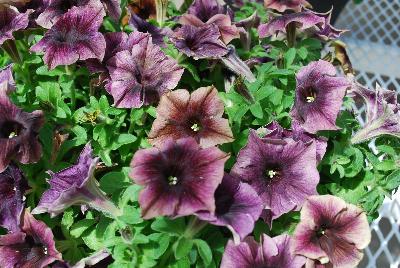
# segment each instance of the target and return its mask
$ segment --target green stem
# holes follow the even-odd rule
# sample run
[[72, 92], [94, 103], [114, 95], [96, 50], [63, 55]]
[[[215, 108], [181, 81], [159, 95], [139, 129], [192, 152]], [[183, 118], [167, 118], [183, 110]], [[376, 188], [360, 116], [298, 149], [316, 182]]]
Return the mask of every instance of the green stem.
[[21, 64], [22, 62], [22, 61], [18, 52], [18, 50], [15, 43], [15, 40], [7, 40], [3, 43], [2, 47], [4, 50], [10, 57], [15, 63]]
[[195, 237], [207, 224], [207, 222], [200, 220], [195, 216], [193, 216], [190, 220], [183, 235], [186, 238], [191, 239]]
[[286, 27], [287, 39], [288, 47], [290, 48], [295, 47], [296, 41], [296, 23], [292, 22], [293, 23], [289, 23]]
[[[70, 89], [71, 106], [71, 110], [74, 111], [76, 107], [76, 91], [74, 85], [72, 85]], [[73, 71], [70, 67], [69, 65], [65, 65], [65, 69], [66, 73], [68, 76], [72, 76], [73, 75]]]

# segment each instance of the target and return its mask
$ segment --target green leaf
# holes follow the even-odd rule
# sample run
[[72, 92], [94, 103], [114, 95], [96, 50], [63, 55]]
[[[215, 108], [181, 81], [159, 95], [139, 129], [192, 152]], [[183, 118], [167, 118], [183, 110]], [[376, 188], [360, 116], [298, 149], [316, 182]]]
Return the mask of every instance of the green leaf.
[[193, 246], [193, 240], [187, 238], [182, 236], [183, 237], [180, 237], [175, 245], [174, 250], [175, 258], [179, 260], [180, 259], [188, 255], [191, 250]]
[[123, 209], [123, 214], [119, 219], [128, 224], [137, 224], [143, 222], [143, 220], [141, 217], [140, 211], [139, 209], [132, 206], [126, 205]]
[[199, 239], [197, 239], [193, 241], [197, 247], [198, 252], [203, 261], [206, 266], [210, 265], [210, 264], [212, 260], [212, 252], [209, 246], [205, 241]]
[[173, 220], [165, 217], [161, 217], [157, 219], [151, 224], [151, 228], [156, 231], [164, 233], [168, 233], [177, 234], [179, 235], [183, 233], [185, 229], [185, 223], [183, 218], [178, 218]]
[[74, 221], [74, 216], [73, 218], [74, 211], [70, 208], [66, 210], [65, 210], [63, 214], [63, 216], [61, 222], [61, 226], [68, 230], [72, 225]]
[[100, 188], [105, 192], [109, 194], [111, 194], [120, 189], [126, 188], [127, 187], [131, 185], [131, 182], [129, 178], [122, 172], [110, 172], [106, 174], [100, 179]]
[[263, 110], [260, 104], [261, 103], [256, 103], [251, 106], [250, 105], [250, 110], [253, 115], [257, 118], [263, 118]]
[[296, 55], [296, 49], [294, 48], [290, 48], [284, 55], [285, 65], [287, 68], [291, 66], [292, 65]]
[[81, 220], [72, 225], [70, 229], [70, 233], [73, 237], [77, 238], [81, 236], [83, 233], [85, 231], [96, 223], [96, 221], [92, 219], [84, 219], [82, 220]]
[[384, 185], [385, 189], [386, 189], [389, 191], [391, 191], [399, 187], [400, 185], [400, 170], [396, 170], [386, 177], [386, 185]]

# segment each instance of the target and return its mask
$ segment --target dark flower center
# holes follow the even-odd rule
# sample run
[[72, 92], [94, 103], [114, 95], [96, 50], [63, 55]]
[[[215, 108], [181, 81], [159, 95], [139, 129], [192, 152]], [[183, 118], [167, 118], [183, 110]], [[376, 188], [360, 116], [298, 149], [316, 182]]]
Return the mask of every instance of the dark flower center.
[[304, 101], [308, 103], [312, 103], [316, 100], [317, 96], [317, 90], [313, 87], [309, 87], [305, 89], [304, 96]]
[[187, 121], [188, 126], [190, 129], [189, 131], [194, 133], [192, 134], [197, 134], [198, 132], [202, 130], [202, 126], [200, 122], [200, 120], [198, 116], [191, 116], [193, 117], [189, 117]]
[[273, 165], [267, 165], [267, 167], [265, 169], [265, 179], [269, 182], [275, 181], [280, 179], [279, 178], [282, 176], [282, 170], [280, 166], [276, 164], [271, 164]]
[[164, 169], [164, 174], [166, 174], [165, 179], [166, 177], [166, 182], [171, 186], [175, 186], [179, 185], [182, 174], [181, 169], [176, 165], [170, 165], [165, 171]]
[[23, 131], [24, 129], [23, 125], [15, 121], [7, 121], [2, 124], [1, 123], [0, 134], [0, 138], [9, 139], [19, 136]]
[[325, 235], [326, 233], [326, 231], [328, 228], [326, 224], [322, 224], [316, 231], [316, 236], [319, 238]]

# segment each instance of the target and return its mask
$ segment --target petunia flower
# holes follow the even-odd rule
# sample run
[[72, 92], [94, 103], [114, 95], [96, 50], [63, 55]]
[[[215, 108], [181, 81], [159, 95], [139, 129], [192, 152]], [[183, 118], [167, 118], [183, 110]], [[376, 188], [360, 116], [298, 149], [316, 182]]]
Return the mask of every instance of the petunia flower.
[[251, 43], [252, 39], [251, 38], [252, 34], [251, 31], [253, 28], [257, 28], [260, 24], [261, 18], [257, 15], [257, 11], [256, 10], [253, 14], [248, 17], [237, 22], [235, 24], [238, 28], [239, 32], [240, 40], [244, 48], [248, 51], [251, 49]]
[[323, 264], [330, 262], [334, 268], [345, 268], [356, 267], [363, 255], [362, 250], [367, 247], [371, 239], [371, 235], [366, 215], [361, 209], [351, 204], [347, 204], [341, 199], [337, 197], [329, 195], [311, 196], [305, 203], [301, 211], [301, 215], [300, 222], [295, 229], [292, 248], [295, 254], [299, 254], [311, 259], [319, 261]]
[[290, 246], [292, 242], [292, 238], [285, 234], [272, 238], [263, 233], [260, 244], [255, 241], [253, 237], [248, 237], [237, 246], [231, 239], [226, 245], [220, 268], [252, 268], [256, 267], [275, 268], [302, 268], [307, 259], [302, 256], [294, 255], [290, 250]]
[[155, 148], [143, 149], [136, 152], [132, 160], [131, 165], [132, 169], [130, 175], [136, 184], [144, 186], [139, 195], [139, 203], [142, 210], [142, 218], [147, 219], [159, 216], [165, 216], [176, 217], [189, 215], [201, 210], [209, 210], [212, 214], [215, 210], [215, 203], [214, 194], [224, 175], [224, 164], [229, 156], [215, 147], [205, 149], [201, 149], [193, 138], [184, 138], [176, 140], [169, 140], [165, 142], [162, 148]]
[[301, 141], [295, 141], [292, 139], [277, 139], [259, 138], [255, 131], [251, 130], [249, 136], [248, 143], [238, 154], [237, 160], [232, 169], [231, 173], [240, 177], [245, 182], [249, 183], [257, 192], [261, 198], [266, 209], [271, 211], [271, 221], [290, 211], [299, 209], [308, 196], [316, 194], [316, 186], [319, 181], [319, 174], [317, 169], [316, 154], [316, 147], [315, 142], [305, 143]]
[[382, 135], [388, 135], [400, 138], [400, 105], [397, 100], [397, 92], [384, 89], [377, 85], [375, 91], [369, 89], [355, 83], [352, 87], [351, 94], [362, 98], [366, 105], [366, 122], [359, 131], [355, 133], [351, 139], [351, 143], [355, 144], [364, 142]]
[[0, 46], [4, 44], [5, 41], [10, 40], [14, 40], [13, 33], [19, 30], [25, 29], [29, 23], [29, 15], [31, 11], [28, 11], [24, 13], [20, 13], [15, 7], [11, 6], [0, 5]]
[[30, 113], [23, 111], [12, 103], [5, 94], [0, 94], [0, 148], [3, 148], [0, 152], [0, 172], [4, 171], [12, 160], [15, 160], [24, 164], [38, 162], [42, 153], [42, 148], [38, 140], [38, 134], [40, 129], [44, 123], [44, 117], [43, 112], [38, 110]]
[[106, 10], [109, 15], [115, 22], [119, 22], [119, 20], [121, 16], [122, 11], [121, 6], [121, 0], [100, 0], [103, 4]]
[[250, 68], [246, 63], [242, 61], [238, 55], [234, 46], [232, 45], [228, 45], [227, 50], [228, 48], [228, 53], [220, 58], [220, 59], [225, 66], [239, 77], [243, 77], [244, 78], [251, 83], [256, 81], [256, 78], [250, 69]]
[[316, 158], [318, 163], [320, 162], [325, 154], [327, 146], [327, 139], [323, 137], [319, 137], [315, 135], [307, 133], [302, 128], [297, 122], [293, 122], [291, 130], [283, 129], [275, 120], [266, 126], [266, 128], [269, 132], [263, 137], [266, 138], [279, 139], [290, 138], [296, 141], [301, 141], [305, 143], [310, 143], [314, 141], [316, 145]]
[[251, 186], [246, 183], [240, 182], [239, 179], [229, 174], [225, 174], [221, 183], [218, 187], [214, 195], [215, 199], [216, 207], [214, 214], [208, 211], [200, 211], [195, 214], [199, 217], [199, 219], [210, 222], [212, 224], [219, 226], [226, 226], [231, 230], [235, 242], [238, 243], [253, 231], [255, 223], [260, 216], [263, 208], [262, 202], [257, 193]]
[[265, 8], [273, 9], [278, 11], [280, 12], [284, 12], [287, 10], [293, 10], [296, 12], [300, 12], [302, 8], [302, 7], [311, 5], [305, 0], [264, 0], [264, 4]]
[[221, 5], [219, 3], [217, 0], [195, 0], [189, 8], [187, 12], [189, 14], [193, 15], [203, 22], [206, 22], [214, 16], [218, 14], [229, 14], [228, 10]]
[[15, 90], [15, 82], [12, 73], [12, 65], [8, 65], [0, 71], [0, 94], [5, 93], [7, 94]]
[[324, 25], [325, 21], [325, 18], [314, 13], [308, 10], [307, 10], [297, 13], [284, 14], [284, 15], [276, 17], [271, 19], [268, 23], [262, 24], [258, 27], [259, 36], [262, 38], [273, 36], [280, 32], [287, 33], [287, 28], [290, 24], [295, 25], [296, 28], [303, 31], [312, 27], [317, 27], [321, 29]]
[[53, 217], [59, 214], [72, 205], [86, 205], [114, 217], [120, 216], [121, 212], [107, 197], [100, 189], [97, 182], [94, 177], [94, 172], [99, 159], [100, 158], [93, 158], [91, 144], [87, 144], [82, 151], [76, 164], [57, 173], [49, 172], [51, 178], [49, 182], [51, 188], [44, 192], [37, 207], [31, 212], [34, 214], [49, 213]]
[[119, 52], [112, 58], [108, 62], [107, 67], [109, 71], [111, 79], [108, 83], [106, 89], [114, 97], [114, 106], [122, 108], [138, 108], [147, 105], [157, 103], [162, 95], [168, 91], [175, 88], [180, 80], [185, 69], [179, 67], [175, 60], [164, 54], [160, 47], [153, 44], [150, 35], [138, 32], [135, 32], [131, 34], [128, 46], [130, 49]]
[[339, 38], [342, 34], [347, 32], [349, 30], [344, 30], [338, 29], [332, 26], [331, 22], [331, 18], [333, 10], [333, 7], [331, 10], [325, 13], [317, 13], [312, 11], [310, 11], [316, 15], [323, 17], [325, 21], [321, 29], [318, 29], [318, 28], [311, 32], [320, 39], [324, 41], [327, 41]]
[[326, 61], [320, 60], [311, 63], [301, 69], [296, 76], [296, 82], [297, 80], [295, 103], [291, 113], [293, 120], [297, 121], [306, 132], [313, 133], [322, 130], [337, 130], [336, 120], [343, 102], [343, 99], [350, 84], [346, 78], [342, 77], [336, 77], [336, 69], [332, 64]]
[[45, 52], [44, 61], [50, 69], [54, 69], [57, 65], [70, 65], [80, 60], [84, 60], [92, 58], [103, 59], [105, 53], [106, 43], [103, 35], [98, 31], [101, 25], [104, 14], [103, 9], [96, 9], [88, 7], [83, 8], [73, 7], [57, 21], [54, 25], [37, 44], [30, 48], [32, 52]]
[[192, 137], [203, 147], [209, 147], [233, 141], [233, 135], [227, 119], [222, 118], [224, 111], [224, 107], [223, 103], [218, 96], [218, 92], [214, 86], [209, 87], [203, 87], [198, 89], [191, 93], [182, 89], [173, 91], [166, 94], [162, 97], [157, 110], [157, 117], [148, 136], [149, 141], [152, 145], [161, 146], [166, 140], [171, 138], [176, 139], [188, 137]]
[[137, 15], [144, 20], [151, 19], [156, 19], [156, 1], [154, 0], [132, 0], [128, 1], [128, 7], [130, 11]]
[[61, 260], [61, 255], [56, 249], [53, 235], [51, 229], [42, 222], [37, 220], [26, 209], [22, 216], [21, 231], [0, 236], [0, 267], [5, 268], [26, 267], [43, 268], [57, 260]]
[[46, 8], [38, 17], [36, 20], [37, 24], [45, 28], [49, 29], [66, 13], [73, 7], [83, 8], [90, 7], [100, 11], [103, 7], [100, 0], [50, 0]]
[[221, 36], [217, 26], [213, 25], [206, 25], [201, 27], [197, 27], [190, 25], [184, 25], [175, 32], [171, 40], [175, 46], [178, 50], [186, 55], [195, 59], [201, 59], [205, 58], [210, 59], [215, 59], [225, 55], [229, 52], [226, 46], [220, 39]]
[[57, 261], [51, 265], [51, 268], [83, 268], [87, 267], [98, 268], [108, 267], [113, 261], [113, 260], [110, 254], [107, 250], [100, 250], [87, 257], [82, 259], [73, 265], [71, 265], [67, 262], [63, 261]]
[[20, 224], [22, 212], [24, 208], [24, 192], [28, 189], [28, 185], [26, 180], [23, 175], [21, 170], [17, 166], [13, 165], [9, 165], [7, 169], [0, 174], [0, 225], [6, 229], [11, 232], [17, 232], [20, 228]]

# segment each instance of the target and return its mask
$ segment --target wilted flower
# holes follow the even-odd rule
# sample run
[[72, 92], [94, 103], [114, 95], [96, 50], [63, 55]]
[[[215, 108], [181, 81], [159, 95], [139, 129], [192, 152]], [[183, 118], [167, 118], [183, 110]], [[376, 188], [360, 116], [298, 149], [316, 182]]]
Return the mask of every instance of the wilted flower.
[[133, 32], [129, 38], [130, 40], [128, 45], [129, 49], [119, 52], [112, 58], [108, 62], [108, 68], [111, 79], [107, 85], [106, 90], [113, 96], [115, 106], [121, 108], [138, 108], [147, 105], [157, 103], [162, 95], [168, 91], [176, 87], [182, 76], [184, 69], [178, 66], [175, 60], [164, 54], [160, 47], [153, 44], [150, 35], [137, 32]]
[[44, 117], [42, 111], [33, 111], [31, 114], [23, 111], [12, 103], [5, 94], [0, 94], [0, 148], [2, 148], [0, 152], [0, 172], [4, 171], [12, 160], [15, 160], [24, 164], [37, 162], [40, 158], [42, 153], [42, 148], [38, 140], [38, 134], [40, 129], [44, 123]]
[[8, 94], [9, 93], [15, 90], [15, 82], [13, 78], [12, 71], [12, 65], [8, 65], [0, 71], [0, 95], [4, 93]]
[[31, 47], [31, 51], [38, 52], [45, 51], [44, 60], [51, 70], [60, 65], [69, 65], [81, 60], [85, 60], [91, 58], [103, 59], [105, 53], [106, 43], [103, 35], [98, 30], [101, 26], [104, 14], [103, 9], [96, 9], [88, 7], [83, 8], [73, 7], [57, 21], [54, 25], [37, 44]]
[[6, 6], [0, 5], [0, 46], [4, 44], [5, 41], [14, 39], [13, 33], [19, 30], [25, 29], [29, 23], [29, 16], [30, 10], [24, 13], [20, 13], [15, 7], [10, 6]]
[[320, 60], [317, 62], [312, 62], [301, 69], [296, 76], [297, 85], [296, 90], [295, 104], [291, 112], [292, 119], [298, 122], [304, 130], [310, 133], [315, 133], [321, 130], [337, 130], [336, 119], [339, 113], [347, 89], [350, 85], [346, 78], [342, 77], [336, 77], [336, 69], [332, 64], [326, 61]]
[[244, 62], [243, 62], [237, 54], [236, 51], [235, 47], [232, 45], [228, 45], [228, 53], [220, 58], [222, 62], [225, 66], [226, 67], [240, 77], [244, 78], [251, 83], [256, 81], [256, 77], [254, 75], [251, 71], [249, 66]]
[[233, 135], [227, 119], [222, 118], [224, 107], [223, 103], [218, 96], [218, 92], [214, 86], [199, 88], [190, 94], [187, 90], [180, 89], [168, 93], [163, 96], [157, 109], [157, 117], [148, 136], [150, 143], [157, 146], [161, 146], [166, 140], [171, 138], [176, 139], [188, 137], [192, 137], [203, 147], [209, 147], [233, 141]]
[[295, 25], [295, 27], [301, 30], [305, 30], [312, 27], [317, 27], [321, 29], [324, 25], [325, 21], [325, 18], [317, 15], [310, 11], [306, 10], [298, 13], [285, 14], [281, 16], [271, 19], [268, 23], [262, 24], [259, 26], [258, 30], [260, 38], [269, 37], [277, 34], [281, 32], [287, 33], [287, 27], [291, 24]]
[[264, 234], [262, 234], [260, 245], [255, 241], [253, 237], [248, 237], [238, 245], [235, 245], [232, 240], [227, 243], [220, 267], [223, 268], [253, 268], [257, 267], [274, 268], [301, 268], [305, 264], [306, 260], [303, 256], [297, 256], [291, 253], [290, 246], [293, 240], [287, 235], [282, 235], [272, 238]]
[[17, 232], [20, 228], [21, 215], [24, 207], [24, 192], [29, 188], [21, 170], [18, 167], [13, 165], [9, 165], [7, 169], [0, 173], [0, 226], [1, 226], [7, 229], [11, 232]]
[[283, 214], [295, 209], [299, 209], [308, 196], [316, 194], [316, 186], [319, 181], [319, 174], [317, 170], [316, 153], [316, 147], [315, 142], [305, 143], [301, 141], [295, 141], [292, 139], [266, 139], [259, 138], [255, 131], [251, 130], [249, 136], [248, 143], [238, 154], [237, 161], [232, 169], [232, 174], [238, 175], [243, 181], [249, 183], [257, 192], [263, 201], [264, 207], [272, 212], [271, 220], [275, 219]]
[[238, 178], [228, 174], [225, 174], [221, 183], [214, 194], [216, 207], [214, 214], [208, 211], [200, 211], [195, 214], [202, 220], [207, 221], [215, 225], [228, 227], [231, 231], [235, 242], [238, 243], [253, 231], [255, 223], [260, 216], [263, 208], [262, 202], [257, 193], [251, 186], [246, 183], [241, 182]]
[[94, 177], [94, 172], [99, 159], [99, 158], [92, 158], [92, 150], [90, 144], [87, 144], [81, 153], [76, 164], [70, 167], [56, 173], [50, 172], [51, 178], [49, 182], [51, 188], [44, 192], [37, 207], [32, 212], [33, 214], [48, 213], [53, 217], [59, 214], [72, 205], [87, 205], [95, 209], [103, 212], [114, 217], [120, 216], [120, 211], [105, 195], [100, 189], [97, 182]]
[[316, 145], [316, 156], [317, 162], [320, 162], [325, 154], [327, 146], [327, 139], [323, 137], [318, 137], [312, 134], [306, 133], [299, 124], [295, 121], [292, 125], [292, 129], [288, 130], [283, 128], [275, 121], [273, 121], [266, 127], [269, 132], [263, 138], [268, 138], [279, 139], [290, 138], [296, 141], [301, 141], [305, 143], [310, 143], [314, 141]]
[[162, 148], [155, 148], [143, 149], [136, 152], [131, 163], [132, 170], [130, 175], [137, 185], [144, 186], [139, 196], [139, 201], [142, 211], [142, 218], [147, 219], [159, 216], [169, 216], [173, 217], [189, 215], [201, 210], [209, 210], [212, 214], [215, 210], [215, 203], [214, 194], [224, 175], [224, 164], [229, 156], [215, 147], [205, 149], [201, 149], [193, 138], [184, 138], [177, 140], [167, 140]]
[[101, 10], [103, 8], [100, 0], [49, 0], [49, 3], [45, 10], [40, 14], [36, 20], [37, 24], [45, 28], [49, 29], [66, 13], [72, 8], [75, 7], [81, 8], [89, 7], [93, 8], [97, 10]]
[[328, 195], [322, 196], [311, 196], [305, 203], [301, 211], [301, 217], [300, 222], [296, 227], [293, 239], [293, 249], [295, 254], [299, 254], [311, 259], [320, 261], [322, 264], [330, 262], [334, 268], [345, 268], [356, 267], [363, 255], [361, 250], [367, 247], [371, 239], [371, 235], [366, 215], [361, 209], [351, 204], [347, 204], [341, 199], [337, 197]]
[[384, 135], [389, 135], [400, 138], [400, 106], [397, 100], [397, 93], [394, 91], [386, 90], [377, 85], [375, 91], [369, 89], [361, 86], [360, 84], [353, 83], [351, 94], [362, 98], [366, 105], [366, 121], [362, 129], [354, 134], [351, 140], [353, 144], [359, 143]]
[[257, 29], [260, 24], [260, 18], [257, 14], [256, 10], [252, 15], [234, 24], [238, 27], [241, 42], [243, 46], [244, 46], [246, 50], [250, 50], [251, 46], [251, 29], [256, 27]]
[[43, 268], [57, 260], [61, 260], [61, 254], [56, 249], [53, 235], [51, 229], [42, 222], [37, 220], [26, 210], [25, 211], [22, 216], [21, 231], [0, 236], [0, 267], [5, 268], [26, 267]]
[[302, 7], [307, 6], [309, 6], [309, 3], [305, 0], [264, 0], [264, 6], [267, 8], [274, 9], [280, 12], [283, 12], [287, 10], [293, 10], [297, 12], [301, 12]]
[[213, 25], [206, 25], [201, 27], [197, 27], [190, 25], [186, 25], [182, 26], [179, 30], [175, 32], [171, 40], [179, 51], [195, 59], [209, 58], [213, 59], [218, 58], [227, 54], [228, 50], [226, 46], [220, 39], [221, 36], [217, 26]]
[[136, 14], [141, 18], [145, 20], [150, 19], [156, 19], [156, 1], [154, 0], [130, 0], [128, 4], [129, 10], [135, 14]]

